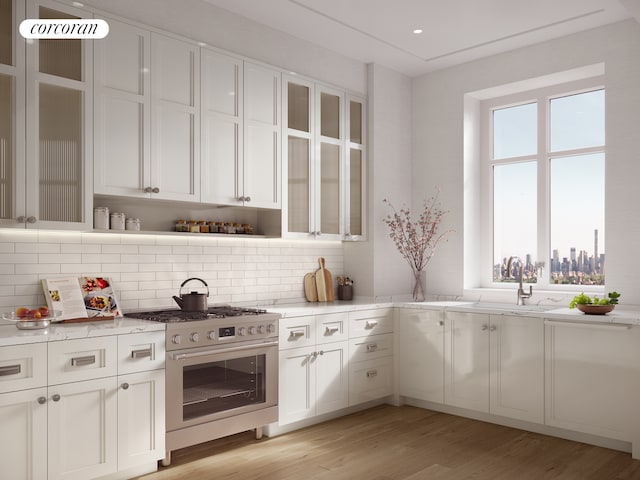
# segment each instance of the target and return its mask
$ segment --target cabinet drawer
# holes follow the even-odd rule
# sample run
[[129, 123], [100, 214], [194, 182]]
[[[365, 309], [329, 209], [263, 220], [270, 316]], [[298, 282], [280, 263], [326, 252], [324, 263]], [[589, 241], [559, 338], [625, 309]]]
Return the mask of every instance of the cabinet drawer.
[[93, 379], [117, 375], [117, 338], [113, 336], [50, 342], [48, 349], [48, 365], [49, 385]]
[[47, 347], [46, 343], [9, 346], [0, 347], [0, 393], [2, 393], [45, 386], [47, 382]]
[[349, 330], [350, 338], [354, 338], [363, 336], [389, 333], [393, 332], [393, 314], [391, 308], [383, 308], [379, 309], [367, 310], [352, 312], [349, 313]]
[[147, 333], [138, 333], [118, 336], [118, 374], [132, 373], [160, 369], [165, 368], [165, 332], [151, 332]]
[[382, 335], [376, 335], [349, 340], [349, 353], [351, 362], [367, 360], [393, 355], [393, 334], [384, 334]]
[[375, 359], [357, 362], [351, 362], [349, 369], [349, 406], [358, 404], [385, 397], [393, 393], [392, 372], [393, 358], [389, 356]]
[[338, 313], [336, 314], [316, 315], [316, 340], [318, 344], [347, 340], [348, 338], [348, 315], [345, 313]]
[[316, 341], [316, 335], [315, 316], [306, 316], [302, 317], [297, 317], [281, 319], [279, 322], [279, 350], [315, 345]]

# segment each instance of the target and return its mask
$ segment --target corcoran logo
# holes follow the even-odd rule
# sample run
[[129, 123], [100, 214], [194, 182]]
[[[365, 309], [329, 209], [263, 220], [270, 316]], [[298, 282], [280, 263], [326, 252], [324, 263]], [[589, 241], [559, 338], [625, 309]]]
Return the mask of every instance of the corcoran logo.
[[22, 21], [19, 27], [20, 34], [27, 39], [100, 39], [106, 37], [109, 32], [109, 25], [105, 20], [99, 19], [27, 19]]

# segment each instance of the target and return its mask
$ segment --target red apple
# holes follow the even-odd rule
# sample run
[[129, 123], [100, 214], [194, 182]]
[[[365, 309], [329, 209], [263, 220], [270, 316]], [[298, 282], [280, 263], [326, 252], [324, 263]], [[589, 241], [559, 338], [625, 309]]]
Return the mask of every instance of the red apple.
[[49, 310], [47, 306], [39, 306], [37, 310], [40, 314], [41, 318], [45, 318], [49, 316]]
[[28, 318], [30, 313], [30, 309], [26, 307], [18, 307], [15, 312], [17, 317], [21, 319], [23, 319]]

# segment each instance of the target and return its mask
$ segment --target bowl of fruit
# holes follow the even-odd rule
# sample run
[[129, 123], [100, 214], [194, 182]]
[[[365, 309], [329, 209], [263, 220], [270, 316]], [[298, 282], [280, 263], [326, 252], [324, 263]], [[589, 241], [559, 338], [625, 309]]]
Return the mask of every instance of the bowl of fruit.
[[576, 308], [585, 314], [598, 315], [603, 315], [612, 311], [617, 303], [620, 296], [619, 292], [609, 292], [607, 297], [601, 299], [596, 296], [592, 298], [582, 293], [574, 297], [569, 306], [571, 308]]
[[2, 315], [2, 319], [15, 322], [18, 329], [29, 330], [47, 328], [50, 324], [53, 321], [62, 315], [62, 312], [49, 310], [47, 306], [40, 306], [32, 309], [27, 307], [19, 307], [14, 312], [4, 313]]

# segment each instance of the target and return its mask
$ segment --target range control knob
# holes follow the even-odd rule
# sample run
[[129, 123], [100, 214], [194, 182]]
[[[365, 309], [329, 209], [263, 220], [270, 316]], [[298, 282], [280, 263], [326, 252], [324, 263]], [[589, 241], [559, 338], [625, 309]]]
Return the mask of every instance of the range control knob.
[[258, 332], [261, 334], [265, 334], [266, 332], [266, 327], [264, 325], [260, 325], [258, 328]]
[[181, 336], [178, 334], [174, 334], [172, 338], [172, 343], [176, 344], [180, 344], [181, 342]]
[[192, 334], [191, 332], [190, 338], [191, 342], [195, 342], [194, 343], [199, 341], [199, 334], [197, 332], [193, 332]]
[[267, 332], [270, 333], [274, 333], [276, 328], [274, 324], [269, 324], [267, 327]]
[[238, 330], [238, 334], [239, 336], [243, 336], [246, 335], [247, 332], [245, 327], [240, 327]]
[[207, 334], [207, 338], [212, 341], [215, 340], [215, 331], [209, 331]]
[[249, 329], [249, 334], [251, 335], [255, 335], [256, 333], [256, 328], [255, 326], [251, 326]]

